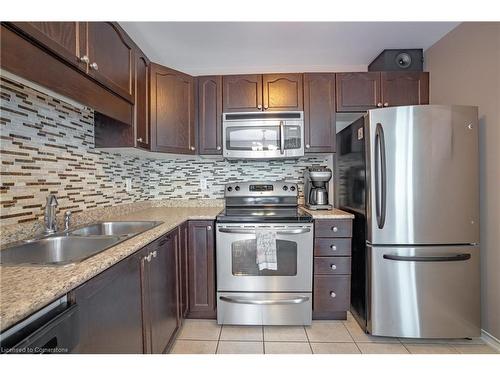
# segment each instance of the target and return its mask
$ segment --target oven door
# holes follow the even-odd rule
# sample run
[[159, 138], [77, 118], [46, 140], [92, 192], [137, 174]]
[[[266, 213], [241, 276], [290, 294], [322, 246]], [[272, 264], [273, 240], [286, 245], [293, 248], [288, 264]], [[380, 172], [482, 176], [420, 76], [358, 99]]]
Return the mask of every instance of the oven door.
[[[254, 292], [312, 292], [313, 243], [313, 224], [250, 224], [246, 225], [236, 224], [226, 224], [218, 223], [216, 237], [217, 245], [217, 291]], [[255, 232], [256, 228], [265, 228], [276, 232], [277, 258], [277, 270], [259, 270], [256, 260], [256, 237]]]
[[232, 121], [223, 122], [223, 157], [230, 159], [239, 159], [243, 158], [256, 159], [288, 158], [304, 156], [303, 133], [303, 121], [285, 120], [274, 119], [272, 120]]

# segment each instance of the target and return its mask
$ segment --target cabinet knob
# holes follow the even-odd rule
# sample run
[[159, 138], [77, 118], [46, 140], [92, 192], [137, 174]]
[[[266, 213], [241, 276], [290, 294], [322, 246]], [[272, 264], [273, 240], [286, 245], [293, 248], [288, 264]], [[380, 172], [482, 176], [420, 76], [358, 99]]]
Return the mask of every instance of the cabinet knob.
[[257, 106], [257, 107], [259, 110], [262, 109], [262, 105], [260, 104], [258, 105]]
[[216, 148], [219, 152], [221, 150], [221, 146], [217, 146]]
[[269, 108], [268, 105], [265, 105], [264, 108], [266, 110]]
[[336, 297], [336, 293], [332, 291], [330, 293], [331, 298], [335, 298]]
[[310, 144], [307, 144], [305, 145], [306, 149], [310, 149]]
[[98, 64], [95, 62], [92, 63], [88, 66], [92, 69], [97, 71], [98, 69]]
[[145, 257], [145, 259], [147, 262], [151, 262], [151, 253], [149, 253], [148, 256]]
[[338, 228], [335, 226], [331, 228], [332, 231], [336, 233], [337, 231], [338, 233]]
[[137, 139], [138, 142], [143, 142], [143, 141], [142, 137], [138, 138]]
[[382, 103], [377, 103], [377, 107], [379, 107], [379, 108], [383, 106]]
[[387, 103], [386, 101], [384, 104], [384, 107], [388, 107], [389, 105], [388, 101]]
[[191, 151], [195, 151], [195, 147], [193, 146], [191, 146], [190, 149]]
[[332, 251], [336, 251], [337, 249], [336, 245], [333, 245], [333, 243], [330, 247]]
[[212, 226], [208, 225], [207, 227], [207, 231], [208, 231], [212, 230]]
[[331, 264], [331, 266], [330, 266], [332, 270], [336, 270], [337, 268], [335, 264]]
[[158, 257], [157, 256], [157, 251], [156, 250], [152, 252], [153, 259], [154, 258]]
[[80, 57], [79, 60], [81, 62], [88, 64], [89, 62], [89, 57], [86, 55], [84, 55]]

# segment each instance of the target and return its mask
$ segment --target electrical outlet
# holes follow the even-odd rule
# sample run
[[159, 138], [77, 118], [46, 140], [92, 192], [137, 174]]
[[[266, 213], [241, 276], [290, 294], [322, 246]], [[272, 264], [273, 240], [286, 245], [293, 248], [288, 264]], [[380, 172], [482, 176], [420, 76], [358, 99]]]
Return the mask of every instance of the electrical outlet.
[[208, 189], [207, 180], [205, 178], [201, 178], [200, 181], [200, 189], [202, 190], [206, 190]]
[[132, 190], [132, 179], [130, 178], [126, 178], [125, 181], [125, 188], [126, 192], [131, 192]]

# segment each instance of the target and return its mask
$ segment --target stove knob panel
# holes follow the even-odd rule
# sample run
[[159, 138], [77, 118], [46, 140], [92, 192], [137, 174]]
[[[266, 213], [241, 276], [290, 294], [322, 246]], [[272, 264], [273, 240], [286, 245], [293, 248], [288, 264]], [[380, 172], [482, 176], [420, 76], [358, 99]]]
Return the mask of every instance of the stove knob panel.
[[239, 191], [240, 189], [239, 185], [238, 187], [237, 185], [235, 188], [236, 191]]

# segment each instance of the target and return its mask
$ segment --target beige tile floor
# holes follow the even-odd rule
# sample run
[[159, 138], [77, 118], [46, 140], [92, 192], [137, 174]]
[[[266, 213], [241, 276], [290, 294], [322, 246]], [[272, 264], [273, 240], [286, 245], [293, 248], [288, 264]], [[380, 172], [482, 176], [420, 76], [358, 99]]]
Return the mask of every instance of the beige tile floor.
[[314, 354], [490, 354], [499, 354], [491, 347], [478, 338], [471, 340], [431, 340], [403, 339], [371, 336], [364, 333], [352, 316], [349, 313], [346, 321], [313, 321], [312, 325], [307, 327], [299, 326], [218, 326], [215, 320], [200, 320], [190, 319], [186, 320], [171, 350], [171, 354]]

